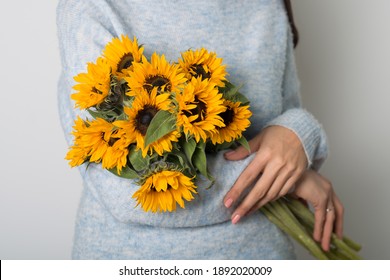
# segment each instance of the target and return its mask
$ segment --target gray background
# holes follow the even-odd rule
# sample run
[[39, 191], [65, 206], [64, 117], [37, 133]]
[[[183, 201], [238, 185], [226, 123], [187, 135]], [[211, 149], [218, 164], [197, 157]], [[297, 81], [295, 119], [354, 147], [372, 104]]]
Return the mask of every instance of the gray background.
[[[390, 162], [390, 109], [389, 67], [390, 63], [390, 1], [382, 0], [364, 1], [342, 0], [315, 1], [293, 0], [295, 15], [301, 38], [296, 54], [299, 74], [301, 79], [304, 106], [322, 122], [329, 136], [331, 153], [322, 170], [323, 174], [331, 180], [346, 209], [345, 220], [345, 233], [363, 244], [362, 256], [367, 259], [390, 259], [390, 223], [388, 217], [390, 210], [390, 189], [388, 181]], [[55, 21], [56, 1], [40, 1], [14, 0], [0, 5], [0, 72], [1, 89], [0, 132], [0, 259], [70, 259], [74, 221], [81, 189], [81, 181], [77, 169], [70, 169], [64, 158], [67, 149], [58, 118], [56, 94], [56, 85], [60, 70]], [[298, 249], [300, 258], [311, 258], [302, 250]]]

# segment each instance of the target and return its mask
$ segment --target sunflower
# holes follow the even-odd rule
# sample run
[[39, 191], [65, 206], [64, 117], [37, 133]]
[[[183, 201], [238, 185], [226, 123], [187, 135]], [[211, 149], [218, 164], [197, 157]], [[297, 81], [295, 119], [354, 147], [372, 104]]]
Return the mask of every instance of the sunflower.
[[137, 148], [142, 150], [143, 158], [147, 155], [148, 151], [151, 153], [155, 152], [161, 156], [165, 151], [170, 152], [172, 149], [172, 142], [177, 142], [180, 135], [179, 131], [175, 130], [171, 132], [145, 147], [145, 136], [150, 123], [159, 110], [170, 111], [171, 109], [170, 93], [158, 94], [157, 92], [157, 88], [153, 88], [150, 94], [145, 90], [141, 91], [140, 94], [135, 97], [131, 107], [125, 107], [124, 111], [128, 117], [128, 120], [114, 122], [114, 125], [123, 129], [126, 135], [129, 135], [135, 137]]
[[211, 140], [213, 144], [220, 144], [224, 142], [230, 142], [234, 140], [238, 139], [242, 137], [242, 132], [246, 130], [250, 125], [249, 119], [252, 114], [248, 106], [239, 106], [242, 104], [239, 102], [233, 102], [228, 100], [224, 100], [224, 106], [226, 106], [227, 110], [219, 115], [224, 121], [225, 127], [217, 127], [216, 131], [213, 131], [211, 135]]
[[227, 72], [225, 71], [226, 66], [222, 64], [222, 58], [218, 58], [214, 52], [208, 52], [206, 49], [202, 48], [197, 50], [189, 50], [181, 54], [182, 58], [178, 60], [181, 70], [185, 73], [188, 80], [191, 80], [192, 77], [202, 77], [202, 79], [209, 79], [210, 82], [215, 83], [218, 87], [223, 87], [226, 79]]
[[145, 56], [143, 56], [142, 63], [134, 63], [132, 71], [128, 71], [128, 77], [124, 77], [130, 89], [128, 93], [131, 96], [135, 96], [143, 89], [150, 93], [153, 88], [157, 88], [158, 93], [165, 92], [177, 92], [181, 85], [187, 81], [183, 73], [179, 73], [177, 64], [171, 64], [167, 62], [164, 55], [159, 56], [155, 53], [151, 56], [151, 60], [149, 63]]
[[124, 131], [117, 129], [110, 123], [101, 118], [91, 121], [84, 121], [79, 118], [75, 121], [74, 131], [75, 139], [74, 144], [71, 148], [66, 157], [66, 159], [71, 160], [70, 165], [75, 166], [79, 165], [88, 160], [90, 162], [102, 163], [102, 167], [108, 169], [116, 167], [119, 174], [127, 162], [128, 148], [131, 142], [128, 138], [124, 137]]
[[85, 109], [102, 103], [109, 93], [110, 88], [111, 74], [110, 66], [105, 59], [99, 57], [96, 63], [88, 63], [87, 68], [87, 73], [81, 73], [74, 77], [74, 80], [78, 83], [72, 87], [78, 92], [71, 95], [71, 97], [76, 103], [76, 107], [81, 109]]
[[194, 136], [197, 143], [201, 140], [206, 141], [210, 133], [214, 131], [218, 127], [224, 127], [223, 118], [219, 115], [227, 109], [223, 105], [222, 94], [220, 94], [214, 84], [211, 83], [198, 77], [199, 78], [192, 78], [191, 82], [185, 87], [182, 93], [176, 95], [179, 109], [177, 124], [182, 127], [185, 134]]
[[88, 151], [85, 147], [77, 146], [79, 145], [75, 145], [71, 147], [67, 154], [65, 158], [66, 159], [70, 161], [69, 164], [71, 167], [75, 167], [80, 165], [84, 163], [87, 160], [88, 156]]
[[184, 200], [189, 201], [194, 200], [193, 193], [196, 193], [196, 187], [193, 182], [192, 178], [188, 177], [181, 172], [176, 170], [163, 170], [152, 173], [145, 181], [140, 189], [135, 192], [133, 196], [137, 201], [137, 205], [140, 204], [145, 211], [160, 212], [165, 212], [167, 211], [171, 212], [176, 210], [176, 204], [180, 204], [180, 207], [184, 208]]
[[103, 51], [103, 55], [107, 60], [112, 70], [113, 74], [119, 77], [123, 77], [125, 75], [124, 70], [131, 70], [134, 62], [140, 62], [144, 48], [139, 46], [136, 37], [134, 37], [133, 41], [129, 39], [129, 37], [121, 34], [121, 39], [115, 38], [110, 42], [108, 43]]
[[65, 158], [65, 159], [70, 160], [70, 166], [74, 167], [83, 164], [88, 158], [88, 154], [90, 150], [88, 147], [85, 147], [80, 144], [81, 140], [80, 140], [84, 132], [86, 131], [87, 127], [85, 122], [79, 117], [75, 120], [72, 133], [74, 137], [74, 145], [70, 147], [70, 149], [67, 154]]

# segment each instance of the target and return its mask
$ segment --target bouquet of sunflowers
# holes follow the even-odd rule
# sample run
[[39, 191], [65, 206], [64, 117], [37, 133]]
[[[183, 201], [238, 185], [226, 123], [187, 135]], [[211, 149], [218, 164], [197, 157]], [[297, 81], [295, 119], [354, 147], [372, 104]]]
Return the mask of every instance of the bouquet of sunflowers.
[[122, 177], [136, 180], [141, 188], [135, 192], [134, 197], [144, 210], [154, 212], [175, 211], [177, 204], [184, 208], [184, 200], [191, 201], [197, 188], [195, 182], [197, 175], [201, 174], [209, 179], [212, 185], [213, 178], [207, 169], [206, 154], [207, 149], [215, 151], [231, 147], [237, 143], [248, 145], [242, 134], [250, 124], [249, 101], [239, 92], [237, 87], [227, 81], [225, 66], [215, 53], [202, 49], [185, 51], [177, 63], [169, 63], [163, 55], [159, 56], [155, 53], [148, 60], [143, 54], [143, 47], [138, 45], [136, 37], [132, 40], [122, 35], [121, 39], [115, 38], [110, 42], [95, 63], [89, 63], [87, 73], [80, 73], [74, 78], [77, 83], [74, 87], [75, 93], [71, 96], [78, 108], [87, 110], [92, 118], [85, 120], [78, 118], [75, 122], [73, 133], [74, 143], [66, 157], [72, 166], [77, 166], [87, 162], [101, 163], [102, 167]]
[[[214, 52], [205, 49], [189, 50], [183, 52], [177, 62], [171, 63], [166, 60], [164, 55], [153, 54], [149, 59], [143, 54], [144, 48], [138, 44], [136, 37], [132, 40], [123, 35], [107, 44], [102, 55], [93, 63], [88, 63], [86, 73], [81, 73], [74, 77], [76, 84], [73, 88], [76, 92], [71, 96], [77, 108], [88, 111], [90, 117], [86, 119], [76, 118], [73, 130], [74, 142], [66, 156], [72, 167], [86, 163], [101, 163], [102, 168], [106, 169], [118, 176], [134, 180], [140, 187], [132, 196], [144, 210], [155, 212], [175, 211], [177, 206], [184, 208], [185, 201], [191, 201], [197, 192], [196, 179], [199, 174], [209, 179], [211, 187], [214, 180], [207, 167], [206, 152], [227, 149], [239, 144], [245, 146], [249, 151], [249, 144], [242, 134], [250, 125], [249, 100], [239, 92], [239, 88], [228, 81], [226, 67]], [[314, 222], [313, 213], [299, 201], [289, 197], [285, 197], [263, 206], [261, 210], [271, 221], [309, 250], [318, 259], [360, 259], [357, 253], [361, 246], [346, 237], [341, 240], [334, 235], [332, 239], [332, 249], [328, 252], [324, 252], [311, 236]]]

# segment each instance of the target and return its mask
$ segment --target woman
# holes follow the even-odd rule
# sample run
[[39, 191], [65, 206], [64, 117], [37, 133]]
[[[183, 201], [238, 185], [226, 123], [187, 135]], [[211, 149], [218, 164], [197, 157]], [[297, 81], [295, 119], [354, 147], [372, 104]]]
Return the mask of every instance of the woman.
[[324, 249], [329, 249], [329, 240], [336, 216], [336, 233], [342, 234], [342, 207], [326, 180], [309, 169], [319, 169], [327, 154], [326, 137], [319, 123], [306, 111], [300, 107], [299, 89], [293, 55], [293, 42], [288, 19], [283, 1], [260, 0], [254, 1], [140, 1], [136, 0], [118, 1], [101, 0], [87, 1], [65, 0], [58, 4], [58, 27], [63, 69], [59, 85], [59, 109], [67, 140], [71, 143], [70, 132], [76, 115], [82, 113], [75, 111], [69, 97], [72, 92], [73, 76], [85, 70], [85, 64], [100, 55], [105, 44], [121, 34], [138, 37], [145, 48], [145, 55], [149, 56], [155, 51], [173, 61], [177, 59], [177, 54], [187, 49], [204, 47], [217, 53], [229, 67], [230, 81], [234, 84], [243, 84], [241, 91], [251, 100], [252, 124], [245, 136], [250, 139], [251, 156], [242, 148], [232, 151], [208, 156], [208, 163], [211, 174], [216, 174], [216, 182], [212, 189], [205, 189], [206, 182], [198, 182], [198, 198], [174, 213], [145, 213], [142, 209], [134, 207], [135, 203], [131, 198], [137, 187], [128, 180], [117, 178], [99, 166], [91, 165], [87, 170], [81, 169], [84, 182], [84, 188], [77, 219], [73, 253], [73, 258], [104, 259], [287, 259], [295, 258], [291, 241], [257, 210], [267, 202], [291, 192], [313, 203], [316, 209], [316, 222], [314, 237], [321, 242]]

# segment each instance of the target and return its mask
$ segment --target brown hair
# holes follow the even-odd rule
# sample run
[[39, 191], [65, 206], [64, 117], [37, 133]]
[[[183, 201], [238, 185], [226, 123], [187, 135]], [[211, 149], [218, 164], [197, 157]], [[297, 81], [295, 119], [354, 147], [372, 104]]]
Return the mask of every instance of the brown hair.
[[294, 21], [292, 8], [290, 0], [284, 0], [284, 3], [288, 18], [291, 29], [293, 35], [293, 39], [294, 47], [296, 47], [298, 43], [299, 39], [299, 36], [298, 31], [295, 25]]

